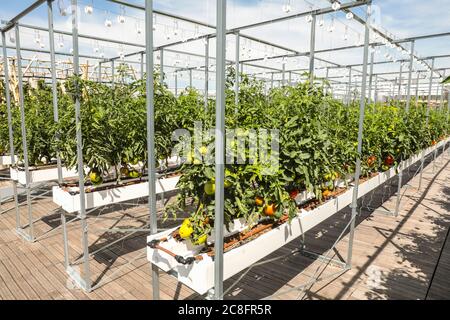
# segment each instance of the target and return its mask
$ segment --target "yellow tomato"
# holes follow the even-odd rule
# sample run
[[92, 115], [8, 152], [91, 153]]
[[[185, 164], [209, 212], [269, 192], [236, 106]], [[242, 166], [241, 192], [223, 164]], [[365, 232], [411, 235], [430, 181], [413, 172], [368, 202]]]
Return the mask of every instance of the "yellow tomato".
[[198, 240], [193, 243], [196, 245], [201, 245], [206, 243], [207, 239], [207, 235], [203, 235], [201, 236], [197, 239]]
[[182, 225], [179, 230], [179, 235], [180, 233], [181, 238], [185, 239], [189, 238], [192, 234], [194, 230], [193, 229], [191, 225]]
[[200, 154], [203, 156], [207, 155], [208, 151], [208, 148], [206, 146], [202, 146], [200, 149]]

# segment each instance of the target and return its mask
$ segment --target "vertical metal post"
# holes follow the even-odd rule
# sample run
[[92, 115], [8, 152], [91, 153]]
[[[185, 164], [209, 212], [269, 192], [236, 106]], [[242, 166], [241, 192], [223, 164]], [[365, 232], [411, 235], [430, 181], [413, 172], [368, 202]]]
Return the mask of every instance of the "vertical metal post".
[[102, 62], [99, 62], [98, 75], [98, 82], [101, 83], [102, 83]]
[[[146, 82], [146, 94], [147, 98], [146, 102], [147, 118], [147, 138], [148, 166], [149, 195], [148, 200], [150, 219], [150, 226], [151, 234], [157, 234], [157, 221], [156, 198], [155, 156], [155, 128], [154, 91], [153, 82], [154, 78], [153, 69], [153, 46], [153, 0], [146, 0], [145, 5], [146, 42], [146, 70], [147, 77]], [[152, 279], [153, 299], [158, 301], [160, 297], [159, 288], [159, 272], [157, 266], [152, 264]]]
[[369, 24], [370, 20], [369, 7], [371, 3], [369, 3], [367, 10], [365, 28], [365, 38], [363, 60], [362, 81], [360, 103], [360, 110], [358, 134], [358, 148], [357, 146], [358, 156], [356, 162], [356, 167], [354, 179], [355, 187], [354, 185], [353, 193], [352, 206], [351, 204], [352, 211], [349, 240], [347, 260], [346, 264], [347, 268], [351, 268], [352, 264], [352, 255], [355, 227], [355, 222], [357, 214], [357, 204], [359, 188], [359, 182], [361, 171], [361, 158], [363, 139], [363, 135], [365, 112], [365, 106], [368, 62], [369, 46], [369, 37], [370, 33]]
[[175, 96], [178, 97], [178, 74], [175, 70], [174, 76], [175, 78], [174, 82], [175, 80]]
[[397, 106], [400, 106], [400, 102], [401, 90], [402, 85], [403, 69], [403, 65], [401, 62], [400, 67], [399, 78], [398, 87], [397, 104]]
[[291, 86], [292, 86], [292, 73], [290, 70], [288, 73], [288, 85]]
[[373, 77], [374, 59], [375, 52], [373, 51], [372, 51], [370, 59], [370, 69], [369, 84], [368, 99], [369, 105], [372, 101], [372, 91]]
[[375, 76], [375, 81], [374, 96], [374, 103], [376, 104], [378, 101], [378, 76]]
[[[326, 71], [325, 81], [326, 80], [328, 80], [329, 74], [329, 69], [327, 66]], [[328, 90], [328, 83], [325, 87], [324, 92], [325, 96], [327, 94]]]
[[163, 86], [164, 82], [164, 50], [162, 47], [160, 50], [160, 82]]
[[205, 84], [204, 103], [204, 107], [206, 111], [208, 107], [208, 101], [209, 81], [209, 39], [208, 36], [205, 40]]
[[407, 113], [408, 113], [410, 109], [411, 98], [411, 94], [412, 76], [413, 66], [414, 58], [415, 40], [411, 41], [411, 51], [409, 69], [408, 83], [407, 90], [407, 96], [406, 109]]
[[34, 242], [34, 230], [32, 213], [31, 202], [31, 193], [30, 176], [29, 167], [28, 150], [26, 129], [25, 122], [24, 99], [23, 82], [21, 50], [20, 47], [20, 33], [19, 26], [17, 23], [15, 26], [16, 50], [18, 73], [19, 96], [19, 100], [21, 123], [21, 127], [22, 143], [24, 158], [24, 164], [26, 179], [27, 206], [29, 224], [29, 241]]
[[215, 149], [215, 174], [216, 178], [215, 199], [215, 218], [214, 222], [215, 240], [214, 275], [214, 298], [217, 300], [223, 300], [223, 253], [224, 255], [223, 240], [224, 208], [224, 180], [225, 146], [225, 85], [226, 49], [226, 0], [217, 0], [216, 45], [217, 66], [216, 71], [216, 126]]
[[271, 89], [275, 88], [274, 87], [274, 74], [272, 71], [271, 76]]
[[347, 105], [350, 105], [351, 101], [351, 96], [352, 80], [352, 70], [350, 66], [349, 68], [349, 72], [348, 79], [349, 77], [348, 86], [348, 90], [346, 100]]
[[[57, 80], [56, 75], [55, 56], [54, 36], [53, 21], [53, 14], [52, 1], [47, 1], [48, 7], [48, 18], [49, 40], [50, 55], [51, 65], [52, 89], [53, 101], [53, 106], [54, 122], [59, 123], [58, 99], [57, 90]], [[61, 159], [59, 155], [59, 150], [57, 150], [57, 156], [56, 154], [57, 161], [58, 179], [58, 183], [61, 184], [62, 182], [62, 172]], [[59, 131], [54, 138], [58, 141], [60, 136]]]
[[79, 178], [80, 212], [80, 220], [81, 224], [84, 268], [84, 283], [86, 291], [91, 291], [91, 286], [90, 274], [89, 255], [88, 228], [86, 219], [85, 200], [84, 175], [83, 150], [82, 129], [81, 122], [80, 101], [79, 97], [80, 91], [78, 80], [80, 71], [79, 68], [79, 54], [78, 31], [78, 23], [77, 0], [71, 0], [72, 8], [72, 28], [73, 50], [73, 61], [75, 80], [75, 88], [76, 92], [75, 97], [75, 107], [76, 129], [77, 155], [78, 172]]
[[420, 72], [417, 72], [417, 83], [415, 96], [416, 108], [418, 107], [419, 99], [419, 86], [420, 76]]
[[[435, 63], [435, 59], [433, 57], [432, 61], [432, 65], [430, 74], [429, 91], [426, 113], [426, 126], [428, 126], [429, 122], [429, 116], [431, 105], [432, 88], [433, 80], [434, 67]], [[422, 153], [421, 163], [420, 170], [419, 185], [418, 189], [421, 190], [422, 184], [423, 171], [424, 167], [425, 155], [425, 150], [423, 150]]]
[[311, 26], [310, 43], [310, 49], [309, 70], [309, 77], [310, 87], [313, 87], [314, 81], [314, 71], [315, 55], [315, 51], [316, 21], [316, 16], [314, 13], [312, 16]]
[[[441, 113], [443, 111], [444, 103], [444, 84], [441, 84], [441, 89], [440, 102], [439, 109]], [[446, 69], [445, 71], [444, 69], [443, 74], [444, 80], [446, 77]]]
[[240, 76], [240, 72], [239, 68], [240, 62], [240, 37], [239, 33], [236, 33], [235, 37], [236, 37], [235, 66], [235, 73], [236, 71], [235, 78], [235, 86], [234, 90], [235, 98], [235, 103], [236, 109], [239, 104], [239, 94]]
[[113, 58], [111, 61], [111, 67], [112, 71], [111, 69], [112, 81], [112, 85], [114, 88], [115, 82], [115, 62]]
[[[5, 90], [6, 101], [7, 111], [8, 131], [9, 139], [9, 149], [11, 160], [11, 164], [13, 168], [16, 164], [14, 142], [13, 127], [11, 109], [11, 100], [9, 74], [9, 69], [7, 51], [7, 47], [6, 36], [4, 32], [2, 32], [3, 56], [3, 62]], [[19, 227], [21, 225], [19, 208], [18, 204], [17, 185], [14, 181], [13, 184], [13, 190], [15, 207], [16, 219], [16, 227]]]
[[193, 78], [192, 71], [193, 73], [192, 69], [189, 69], [189, 87], [192, 88], [193, 88]]
[[284, 86], [285, 86], [285, 63], [282, 63], [282, 80], [281, 85]]
[[140, 65], [140, 70], [141, 80], [145, 79], [144, 78], [144, 52], [141, 52], [140, 55], [140, 60], [141, 58]]

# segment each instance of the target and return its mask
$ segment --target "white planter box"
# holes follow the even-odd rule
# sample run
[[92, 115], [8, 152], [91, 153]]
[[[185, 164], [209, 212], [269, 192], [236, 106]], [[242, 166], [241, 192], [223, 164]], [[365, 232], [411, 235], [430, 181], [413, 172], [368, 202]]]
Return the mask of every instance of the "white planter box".
[[[354, 187], [350, 187], [347, 191], [310, 212], [303, 210], [290, 223], [286, 223], [262, 235], [250, 242], [224, 253], [224, 280], [228, 279], [300, 236], [351, 204], [353, 196]], [[214, 286], [214, 262], [212, 258], [204, 254], [202, 261], [197, 261], [190, 265], [179, 264], [176, 260], [165, 252], [147, 247], [147, 258], [153, 264], [177, 277], [178, 281], [184, 284], [200, 294], [204, 294]], [[147, 237], [149, 242], [155, 239], [168, 238], [168, 241], [161, 244], [170, 251], [185, 258], [198, 255], [202, 247], [195, 247], [188, 241], [179, 242], [172, 238], [171, 234], [176, 228]], [[392, 168], [359, 185], [358, 192], [358, 198], [364, 196], [396, 175], [396, 169]], [[402, 163], [404, 169], [421, 159], [421, 153]], [[443, 142], [426, 150], [426, 155], [442, 146]], [[296, 200], [303, 200], [311, 197], [311, 194], [303, 193]], [[244, 230], [246, 225], [239, 221], [237, 230]], [[209, 236], [209, 240], [214, 239]]]
[[[47, 168], [44, 166], [37, 169], [30, 169], [29, 173], [30, 175], [30, 184], [49, 181], [58, 180], [58, 168], [53, 166], [49, 168]], [[26, 177], [25, 170], [19, 170], [16, 168], [10, 168], [10, 175], [12, 180], [18, 181], [21, 185], [26, 185]], [[62, 166], [62, 173], [63, 179], [68, 178], [77, 177], [78, 173], [74, 170], [69, 170]]]
[[[8, 166], [12, 165], [11, 158], [11, 156], [9, 155], [3, 155], [5, 156], [0, 156], [0, 167], [4, 166]], [[17, 162], [17, 156], [14, 156], [15, 162]]]
[[[224, 279], [227, 279], [240, 272], [251, 265], [290, 242], [350, 204], [352, 200], [352, 187], [349, 190], [335, 199], [330, 200], [318, 208], [309, 212], [303, 211], [290, 224], [286, 223], [273, 230], [262, 235], [256, 239], [224, 254]], [[190, 265], [184, 265], [180, 264], [173, 258], [167, 254], [159, 250], [154, 250], [148, 247], [147, 252], [148, 260], [166, 272], [170, 271], [175, 272], [178, 280], [200, 294], [205, 294], [208, 290], [214, 286], [214, 261], [205, 254], [203, 261], [197, 261]], [[177, 254], [185, 257], [189, 257], [198, 254], [201, 247], [194, 247], [188, 242], [178, 242], [171, 238], [169, 241], [162, 244], [164, 247]], [[169, 237], [176, 228], [148, 237], [148, 241], [165, 237]]]
[[[149, 192], [149, 187], [148, 182], [143, 182], [141, 183], [104, 190], [85, 193], [85, 206], [87, 210], [90, 209], [106, 205], [123, 202], [148, 196]], [[78, 212], [80, 209], [80, 194], [71, 195], [69, 192], [70, 188], [63, 189], [56, 185], [53, 189], [53, 202], [62, 207], [66, 212], [71, 213]], [[180, 177], [176, 175], [176, 177], [158, 179], [156, 182], [156, 194], [160, 194], [164, 192], [175, 191]], [[76, 192], [79, 188], [71, 188]]]

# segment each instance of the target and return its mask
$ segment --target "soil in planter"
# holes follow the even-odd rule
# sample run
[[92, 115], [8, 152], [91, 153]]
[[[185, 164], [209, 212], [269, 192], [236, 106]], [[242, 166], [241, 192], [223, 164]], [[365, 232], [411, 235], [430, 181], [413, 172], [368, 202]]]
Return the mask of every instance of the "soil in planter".
[[[29, 166], [29, 171], [34, 171], [52, 169], [57, 168], [57, 164], [56, 162], [52, 162], [48, 164], [45, 164]], [[24, 165], [17, 165], [14, 167], [13, 168], [18, 170], [19, 171], [25, 171], [25, 169]]]
[[[120, 182], [114, 179], [111, 179], [103, 182], [103, 184], [99, 186], [94, 186], [90, 181], [85, 183], [85, 192], [88, 193], [114, 189], [119, 187], [123, 187], [132, 185], [136, 185], [147, 181], [145, 178], [148, 176], [144, 176], [139, 178], [122, 178]], [[69, 188], [77, 188], [79, 185], [77, 179], [71, 180], [65, 180], [67, 181], [59, 186], [65, 191], [70, 193], [69, 194], [73, 196], [79, 194], [79, 191], [70, 191]], [[174, 172], [169, 172], [157, 178], [166, 178], [164, 179], [175, 177], [181, 174], [176, 171], [172, 171]]]
[[[284, 224], [289, 222], [289, 217], [285, 215], [277, 221], [269, 219], [265, 219], [260, 222], [249, 230], [245, 232], [237, 233], [224, 238], [224, 252], [230, 251], [258, 238], [262, 235]], [[349, 189], [345, 187], [337, 187], [335, 190], [331, 191], [330, 196], [326, 197], [321, 201], [317, 199], [313, 199], [297, 207], [300, 209], [303, 209], [307, 211], [311, 211], [322, 205], [326, 202], [341, 195]], [[214, 244], [210, 245], [206, 245], [201, 251], [200, 254], [206, 254], [211, 257], [214, 257]], [[379, 172], [373, 172], [367, 176], [359, 178], [359, 185], [379, 175]], [[181, 238], [177, 229], [170, 235], [179, 242], [186, 241]], [[196, 257], [201, 261], [201, 255]]]

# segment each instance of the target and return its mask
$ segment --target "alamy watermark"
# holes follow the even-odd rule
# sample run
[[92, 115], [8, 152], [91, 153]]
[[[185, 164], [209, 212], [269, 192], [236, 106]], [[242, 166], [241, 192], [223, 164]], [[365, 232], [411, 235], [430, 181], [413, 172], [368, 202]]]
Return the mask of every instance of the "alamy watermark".
[[[263, 175], [274, 175], [278, 172], [280, 160], [279, 159], [280, 144], [279, 139], [279, 130], [275, 129], [228, 129], [224, 132], [214, 129], [203, 129], [203, 122], [195, 122], [193, 133], [186, 129], [179, 129], [173, 132], [172, 137], [172, 141], [178, 142], [172, 152], [172, 156], [181, 158], [185, 164], [204, 165], [211, 166], [217, 164], [231, 164], [244, 165], [248, 164], [252, 165], [259, 166]], [[224, 148], [224, 159], [216, 159], [215, 148], [215, 137], [223, 137], [225, 141]]]

